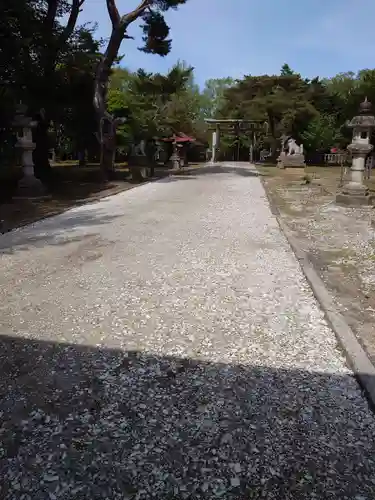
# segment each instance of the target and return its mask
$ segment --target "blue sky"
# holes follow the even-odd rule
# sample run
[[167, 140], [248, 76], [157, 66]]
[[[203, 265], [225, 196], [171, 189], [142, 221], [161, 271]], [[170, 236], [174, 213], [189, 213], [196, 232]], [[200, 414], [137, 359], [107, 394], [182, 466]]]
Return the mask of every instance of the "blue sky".
[[[132, 70], [142, 67], [149, 71], [165, 72], [178, 60], [183, 60], [195, 67], [196, 82], [202, 85], [206, 79], [230, 76], [238, 78], [246, 74], [256, 75], [270, 73], [278, 73], [285, 61], [296, 71], [307, 77], [322, 76], [331, 76], [337, 73], [365, 68], [375, 68], [375, 38], [373, 29], [375, 17], [375, 0], [190, 0], [177, 11], [168, 13], [166, 17], [171, 29], [172, 51], [165, 59], [155, 55], [147, 55], [137, 50], [140, 43], [140, 30], [136, 24], [128, 31], [136, 40], [125, 40], [120, 50], [124, 56], [122, 64]], [[105, 0], [86, 0], [80, 22], [94, 21], [98, 23], [98, 36], [108, 36], [110, 27]], [[137, 0], [116, 0], [121, 14], [137, 6]]]

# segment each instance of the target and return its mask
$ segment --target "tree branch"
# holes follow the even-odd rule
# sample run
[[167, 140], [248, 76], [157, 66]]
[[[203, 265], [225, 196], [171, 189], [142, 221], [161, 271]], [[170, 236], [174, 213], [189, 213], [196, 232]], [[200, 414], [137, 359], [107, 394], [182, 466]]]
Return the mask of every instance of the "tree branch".
[[142, 0], [142, 1], [138, 6], [137, 8], [121, 17], [120, 22], [121, 25], [125, 28], [133, 22], [142, 15], [144, 11], [150, 7], [153, 3], [153, 0]]
[[47, 13], [43, 23], [45, 32], [49, 34], [52, 33], [55, 20], [57, 12], [58, 2], [58, 0], [48, 0], [48, 4]]
[[116, 1], [114, 0], [106, 0], [107, 5], [107, 9], [112, 23], [113, 28], [115, 28], [119, 26], [121, 19], [119, 12], [116, 5]]
[[75, 28], [78, 16], [81, 8], [85, 0], [73, 0], [71, 9], [67, 24], [66, 25], [60, 38], [59, 43], [60, 46], [66, 42], [72, 34]]

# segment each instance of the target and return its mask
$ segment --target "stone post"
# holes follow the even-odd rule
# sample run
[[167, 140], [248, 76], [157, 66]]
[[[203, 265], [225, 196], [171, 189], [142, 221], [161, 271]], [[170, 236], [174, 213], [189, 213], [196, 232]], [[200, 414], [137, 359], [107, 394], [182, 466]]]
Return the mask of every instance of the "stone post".
[[372, 131], [375, 127], [375, 117], [371, 115], [371, 103], [366, 99], [360, 106], [360, 114], [352, 119], [348, 126], [353, 129], [353, 137], [352, 142], [347, 149], [352, 155], [352, 165], [350, 171], [350, 181], [342, 187], [342, 191], [336, 195], [336, 202], [341, 205], [352, 206], [371, 205], [373, 199], [364, 183], [365, 164], [367, 155], [372, 151], [373, 147], [370, 143]]
[[26, 116], [27, 107], [21, 103], [17, 107], [15, 118], [13, 122], [13, 126], [18, 129], [16, 148], [20, 148], [21, 152], [23, 175], [18, 184], [17, 189], [17, 197], [23, 197], [28, 198], [41, 196], [45, 194], [45, 190], [43, 185], [40, 180], [35, 177], [32, 154], [36, 146], [32, 139], [32, 129], [37, 126], [37, 122]]
[[214, 164], [216, 161], [216, 152], [217, 138], [216, 131], [213, 131], [212, 134], [212, 155], [211, 160]]
[[216, 129], [212, 134], [212, 161], [214, 164], [217, 160], [217, 151], [219, 146], [220, 138], [220, 130], [219, 125], [216, 125]]
[[251, 131], [251, 140], [249, 148], [249, 161], [251, 164], [254, 163], [254, 152], [256, 141], [256, 136], [255, 131]]

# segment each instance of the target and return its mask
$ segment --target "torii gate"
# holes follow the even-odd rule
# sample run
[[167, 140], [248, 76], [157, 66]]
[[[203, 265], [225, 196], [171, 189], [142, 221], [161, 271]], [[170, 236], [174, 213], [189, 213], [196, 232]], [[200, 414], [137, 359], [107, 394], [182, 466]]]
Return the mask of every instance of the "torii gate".
[[[269, 125], [263, 120], [230, 119], [205, 119], [205, 121], [209, 126], [212, 131], [212, 153], [211, 162], [217, 162], [217, 153], [220, 142], [220, 131], [222, 127], [238, 136], [240, 132], [251, 131], [252, 133], [252, 139], [249, 154], [250, 161], [252, 162], [253, 158], [254, 136], [255, 132], [263, 127]], [[239, 151], [237, 154], [237, 161], [239, 158]]]

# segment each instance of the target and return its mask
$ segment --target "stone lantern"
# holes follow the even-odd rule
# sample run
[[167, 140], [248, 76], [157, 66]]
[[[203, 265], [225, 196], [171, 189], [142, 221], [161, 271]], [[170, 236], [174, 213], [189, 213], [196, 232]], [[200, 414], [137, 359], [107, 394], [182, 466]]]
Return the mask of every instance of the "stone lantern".
[[172, 154], [170, 158], [170, 160], [172, 164], [172, 168], [175, 169], [180, 169], [181, 167], [181, 161], [178, 143], [177, 143], [175, 134], [174, 136], [173, 134], [173, 139], [172, 148], [173, 146]]
[[353, 137], [352, 142], [347, 149], [352, 155], [352, 165], [350, 171], [351, 178], [349, 182], [343, 186], [342, 191], [336, 195], [336, 202], [341, 205], [354, 206], [368, 205], [372, 204], [372, 198], [369, 193], [368, 189], [363, 183], [367, 155], [373, 150], [373, 145], [370, 144], [372, 132], [375, 127], [375, 118], [371, 113], [371, 103], [366, 99], [360, 106], [360, 114], [352, 119], [348, 126], [353, 129]]
[[35, 148], [35, 144], [32, 139], [32, 130], [37, 126], [37, 122], [26, 116], [27, 107], [21, 103], [17, 107], [15, 117], [12, 124], [14, 128], [18, 129], [16, 146], [21, 152], [23, 175], [18, 184], [17, 191], [17, 197], [37, 197], [43, 195], [45, 190], [40, 180], [35, 177], [32, 154]]

